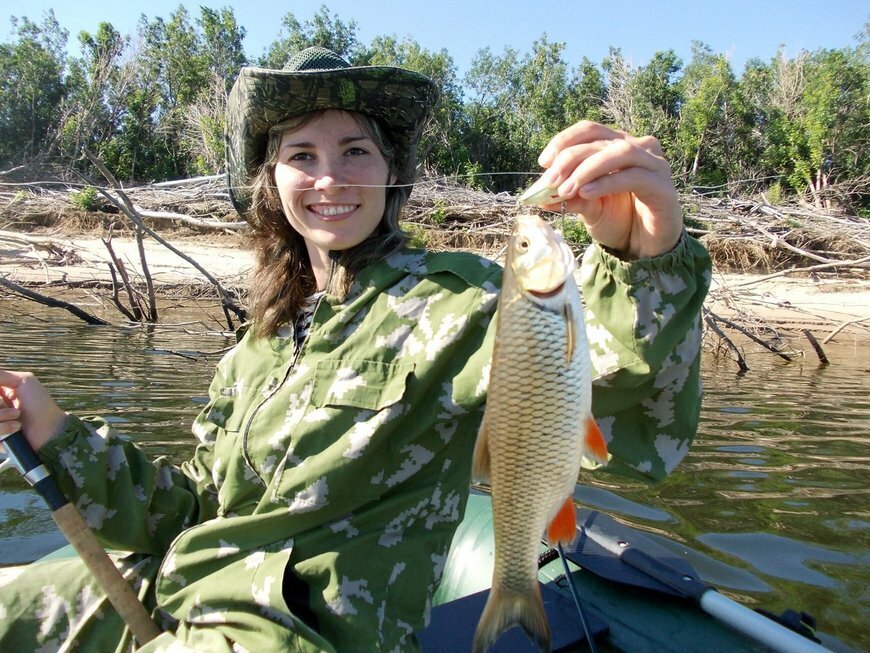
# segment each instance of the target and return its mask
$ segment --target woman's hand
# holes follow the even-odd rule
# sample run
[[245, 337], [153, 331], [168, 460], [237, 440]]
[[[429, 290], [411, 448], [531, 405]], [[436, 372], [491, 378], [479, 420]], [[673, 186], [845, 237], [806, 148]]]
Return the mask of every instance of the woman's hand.
[[588, 121], [581, 121], [565, 129], [554, 137], [539, 156], [539, 163], [546, 169], [538, 183], [554, 190], [553, 195], [558, 195], [559, 201], [543, 205], [548, 210], [558, 210], [564, 199], [567, 211], [580, 214], [592, 239], [617, 252], [620, 257], [628, 260], [655, 256], [668, 252], [677, 244], [683, 227], [681, 209], [671, 175], [671, 170], [657, 139], [651, 136], [637, 137]]
[[36, 377], [31, 373], [0, 370], [0, 436], [8, 435], [18, 430], [22, 431], [33, 449], [37, 450], [63, 430], [68, 414], [60, 409]]

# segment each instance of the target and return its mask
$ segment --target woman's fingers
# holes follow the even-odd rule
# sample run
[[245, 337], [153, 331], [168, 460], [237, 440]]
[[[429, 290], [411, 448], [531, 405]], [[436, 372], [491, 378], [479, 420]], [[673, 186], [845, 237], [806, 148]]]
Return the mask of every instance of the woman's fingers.
[[554, 136], [538, 157], [538, 161], [541, 166], [546, 168], [550, 167], [560, 152], [569, 147], [581, 144], [625, 138], [627, 134], [590, 121], [580, 121], [563, 130]]
[[[670, 179], [670, 169], [666, 161], [631, 139], [621, 139], [608, 141], [598, 141], [570, 146], [559, 153], [549, 169], [542, 175], [542, 181], [548, 186], [556, 189], [559, 196], [563, 198], [571, 198], [578, 194], [589, 197], [593, 189], [585, 187], [606, 176], [633, 168], [650, 173], [648, 184], [650, 192], [662, 185], [672, 186]], [[657, 181], [654, 176], [663, 178]]]

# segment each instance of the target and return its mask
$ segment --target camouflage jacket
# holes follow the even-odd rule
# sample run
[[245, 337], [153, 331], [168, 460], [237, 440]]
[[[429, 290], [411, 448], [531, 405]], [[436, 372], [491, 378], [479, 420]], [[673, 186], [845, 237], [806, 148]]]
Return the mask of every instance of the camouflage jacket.
[[[290, 326], [276, 338], [256, 338], [249, 332], [219, 363], [206, 406], [192, 427], [200, 443], [192, 460], [176, 469], [164, 460], [152, 462], [99, 418], [70, 418], [64, 433], [39, 451], [107, 546], [153, 555], [156, 573], [149, 602], [172, 630], [140, 650], [414, 651], [414, 632], [422, 627], [467, 497], [473, 444], [483, 411], [501, 268], [486, 259], [462, 253], [429, 253], [407, 250], [363, 271], [344, 300], [327, 295], [317, 307], [309, 334], [298, 353]], [[709, 281], [709, 261], [701, 245], [684, 236], [675, 251], [655, 259], [625, 263], [592, 245], [581, 268], [590, 344], [598, 375], [593, 407], [613, 453], [613, 469], [660, 479], [684, 456], [694, 435], [700, 406], [699, 359], [700, 309]], [[311, 612], [305, 621], [281, 596], [287, 578]]]

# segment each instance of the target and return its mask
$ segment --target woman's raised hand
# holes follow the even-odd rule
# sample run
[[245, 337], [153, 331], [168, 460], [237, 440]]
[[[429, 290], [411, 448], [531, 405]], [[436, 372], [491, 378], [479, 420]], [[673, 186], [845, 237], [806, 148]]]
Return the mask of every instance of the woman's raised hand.
[[546, 170], [534, 186], [552, 188], [552, 194], [544, 200], [534, 203], [551, 210], [558, 210], [564, 199], [567, 211], [579, 214], [593, 239], [629, 260], [655, 256], [668, 252], [678, 243], [683, 226], [681, 209], [668, 162], [664, 158], [660, 143], [652, 136], [637, 137], [588, 121], [580, 121], [554, 136], [537, 159]]

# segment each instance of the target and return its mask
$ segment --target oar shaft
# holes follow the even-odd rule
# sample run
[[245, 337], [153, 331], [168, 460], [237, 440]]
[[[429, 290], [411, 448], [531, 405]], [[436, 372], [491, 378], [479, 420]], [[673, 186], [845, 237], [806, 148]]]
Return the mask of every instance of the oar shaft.
[[140, 645], [147, 643], [159, 635], [161, 631], [99, 542], [75, 506], [68, 501], [54, 478], [40, 461], [21, 431], [0, 438], [10, 458], [26, 480], [48, 504], [54, 520], [64, 535], [77, 552]]
[[702, 609], [712, 616], [776, 651], [780, 653], [831, 653], [828, 649], [811, 640], [728, 598], [713, 589], [709, 589], [701, 597], [699, 602]]

